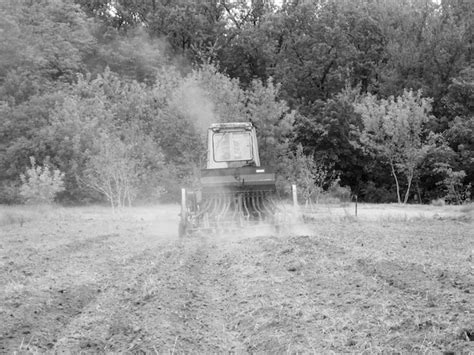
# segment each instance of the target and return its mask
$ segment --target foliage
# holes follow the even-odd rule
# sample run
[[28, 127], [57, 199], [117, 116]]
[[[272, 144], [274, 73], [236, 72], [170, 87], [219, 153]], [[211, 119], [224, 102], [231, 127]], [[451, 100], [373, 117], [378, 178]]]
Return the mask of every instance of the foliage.
[[423, 137], [424, 129], [423, 125], [429, 120], [430, 100], [422, 98], [420, 90], [416, 93], [405, 90], [402, 96], [379, 100], [374, 96], [369, 94], [362, 98], [360, 102], [355, 104], [355, 111], [360, 113], [363, 120], [364, 126], [361, 138], [361, 142], [374, 152], [388, 161], [396, 184], [398, 202], [401, 203], [399, 173], [403, 174], [407, 181], [407, 186], [404, 203], [408, 201], [411, 185], [417, 169], [426, 155], [429, 146], [424, 141]]
[[440, 163], [434, 172], [440, 173], [444, 175], [444, 179], [438, 182], [437, 184], [442, 186], [445, 192], [443, 198], [446, 202], [454, 204], [462, 204], [470, 201], [471, 193], [470, 195], [471, 183], [467, 184], [467, 186], [463, 186], [463, 181], [467, 174], [463, 171], [454, 171], [449, 165]]
[[20, 188], [20, 194], [27, 204], [51, 204], [57, 194], [64, 190], [64, 173], [49, 166], [49, 162], [45, 161], [42, 166], [37, 165], [34, 157], [30, 157], [31, 167], [27, 168], [25, 174], [21, 174], [20, 177], [22, 184]]
[[360, 131], [362, 127], [362, 121], [359, 115], [354, 111], [353, 102], [358, 95], [358, 89], [353, 90], [347, 88], [334, 97], [325, 101], [317, 101], [309, 108], [297, 116], [295, 124], [295, 140], [303, 146], [306, 153], [311, 154], [320, 162], [333, 165], [334, 169], [340, 176], [344, 185], [349, 185], [357, 191], [364, 178], [364, 171], [368, 160], [364, 155], [360, 141]]
[[457, 153], [457, 158], [462, 169], [466, 171], [468, 178], [472, 181], [474, 177], [474, 114], [469, 116], [461, 117], [456, 117], [451, 123], [449, 129], [444, 132], [445, 137], [453, 151]]
[[[466, 175], [456, 186], [463, 191], [474, 179], [474, 145], [472, 40], [474, 33], [471, 4], [465, 0], [427, 1], [367, 0], [283, 1], [222, 1], [42, 0], [0, 2], [2, 40], [0, 44], [0, 203], [19, 201], [20, 176], [31, 155], [42, 161], [49, 157], [52, 164], [64, 173], [64, 189], [55, 199], [63, 203], [82, 203], [103, 198], [80, 183], [103, 134], [119, 139], [144, 169], [136, 185], [136, 199], [157, 198], [156, 191], [161, 191], [160, 198], [177, 199], [180, 185], [194, 183], [204, 162], [204, 133], [209, 123], [223, 121], [252, 121], [257, 128], [262, 163], [275, 168], [283, 182], [292, 164], [288, 154], [302, 144], [302, 154], [313, 159], [316, 167], [326, 166], [340, 178], [340, 183], [367, 200], [392, 201], [391, 192], [401, 201], [409, 200], [413, 189], [424, 203], [446, 194], [445, 173], [435, 168], [445, 163], [454, 173], [464, 171]], [[384, 117], [380, 136], [371, 128], [377, 117]], [[404, 198], [399, 189], [407, 186]]]
[[328, 195], [340, 201], [346, 202], [351, 201], [352, 195], [351, 190], [349, 186], [341, 186], [340, 183], [340, 178], [338, 177], [332, 181], [328, 189], [327, 190]]
[[295, 116], [295, 112], [290, 110], [285, 101], [278, 99], [280, 85], [275, 85], [270, 78], [266, 84], [258, 80], [254, 80], [250, 88], [246, 92], [246, 111], [248, 120], [256, 126], [259, 143], [259, 150], [262, 164], [269, 166], [278, 167], [278, 159], [284, 155], [288, 149], [289, 141]]
[[440, 166], [444, 166], [452, 168], [456, 170], [460, 167], [457, 161], [457, 154], [448, 144], [443, 135], [432, 135], [429, 139], [429, 148], [426, 156], [419, 168], [416, 179], [418, 193], [421, 201], [427, 203], [433, 200], [443, 197], [445, 193], [442, 182], [445, 176], [439, 169]]
[[390, 186], [378, 184], [371, 180], [365, 185], [361, 191], [361, 193], [363, 200], [372, 203], [383, 203], [390, 202], [394, 201], [393, 198], [395, 192], [390, 187]]
[[317, 168], [313, 158], [304, 154], [302, 145], [298, 145], [295, 152], [291, 152], [287, 155], [285, 165], [287, 168], [287, 173], [283, 180], [280, 179], [278, 183], [279, 190], [283, 193], [289, 194], [289, 187], [293, 184], [297, 186], [297, 191], [300, 199], [307, 203], [312, 197], [314, 197], [322, 191], [321, 187], [316, 184]]
[[303, 147], [300, 143], [294, 151], [290, 151], [285, 158], [284, 162], [286, 174], [279, 179], [278, 183], [278, 187], [281, 193], [289, 194], [289, 187], [293, 184], [297, 186], [298, 197], [307, 204], [310, 202], [317, 202], [322, 194], [326, 191], [334, 197], [339, 198], [343, 196], [347, 198], [347, 188], [342, 188], [339, 184], [340, 180], [334, 170], [320, 162], [316, 161], [313, 156], [304, 155]]
[[98, 150], [96, 154], [90, 157], [85, 172], [84, 180], [86, 185], [104, 195], [108, 200], [113, 208], [118, 207], [130, 206], [136, 195], [137, 183], [140, 166], [139, 162], [131, 156], [130, 148], [119, 139], [104, 133], [100, 135], [98, 142], [96, 142]]

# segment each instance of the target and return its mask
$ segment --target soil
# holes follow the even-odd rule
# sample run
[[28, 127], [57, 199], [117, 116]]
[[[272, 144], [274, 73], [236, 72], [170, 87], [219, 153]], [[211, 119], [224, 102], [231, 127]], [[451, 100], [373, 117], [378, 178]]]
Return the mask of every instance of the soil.
[[0, 224], [0, 301], [0, 353], [62, 352], [205, 353], [230, 352], [244, 353], [355, 352], [474, 352], [474, 237], [472, 220], [423, 217], [413, 219], [385, 218], [381, 219], [341, 218], [311, 218], [312, 224], [276, 233], [269, 229], [245, 230], [233, 234], [178, 237], [178, 209], [175, 205], [150, 208], [137, 208], [114, 214], [104, 208], [78, 208], [38, 211], [34, 218], [23, 218], [20, 223]]

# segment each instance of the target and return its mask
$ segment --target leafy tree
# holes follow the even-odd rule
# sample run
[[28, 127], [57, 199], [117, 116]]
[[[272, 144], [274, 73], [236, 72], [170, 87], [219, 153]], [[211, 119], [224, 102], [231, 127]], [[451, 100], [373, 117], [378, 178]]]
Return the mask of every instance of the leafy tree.
[[427, 20], [426, 30], [420, 49], [424, 52], [423, 61], [423, 79], [426, 94], [433, 97], [433, 112], [436, 116], [441, 127], [455, 117], [449, 107], [446, 107], [443, 98], [447, 93], [454, 78], [462, 81], [467, 75], [466, 70], [472, 66], [472, 40], [474, 33], [473, 11], [469, 1], [461, 0], [445, 0], [434, 6]]
[[359, 114], [354, 111], [353, 103], [358, 95], [358, 89], [352, 91], [348, 88], [326, 101], [316, 101], [312, 106], [305, 109], [301, 109], [295, 123], [295, 140], [303, 145], [306, 153], [314, 156], [318, 163], [324, 165], [332, 165], [341, 178], [342, 185], [350, 185], [353, 190], [358, 191], [366, 178], [365, 167], [368, 163], [368, 159], [361, 148], [360, 135], [362, 128], [362, 121]]
[[29, 204], [48, 204], [52, 203], [56, 195], [60, 192], [64, 190], [64, 175], [65, 174], [56, 169], [52, 169], [49, 165], [49, 161], [45, 161], [42, 166], [38, 166], [34, 157], [30, 157], [31, 167], [28, 168], [25, 173], [20, 175], [22, 184], [20, 188], [20, 194], [25, 201]]
[[460, 168], [457, 162], [457, 155], [447, 143], [445, 138], [441, 135], [432, 134], [429, 138], [429, 148], [426, 156], [419, 168], [415, 181], [417, 192], [420, 202], [429, 202], [443, 197], [445, 194], [444, 188], [440, 182], [445, 178], [445, 174], [438, 169], [441, 165], [456, 170]]
[[[444, 99], [445, 104], [454, 118], [448, 125], [449, 127], [443, 134], [452, 150], [457, 153], [457, 161], [458, 169], [466, 171], [466, 182], [474, 181], [474, 103], [474, 68], [469, 67], [460, 72], [459, 76], [453, 79], [451, 84], [448, 88], [448, 92]], [[471, 195], [474, 193], [471, 187]]]
[[281, 176], [277, 183], [278, 190], [287, 194], [289, 194], [289, 188], [292, 184], [296, 184], [299, 197], [307, 204], [313, 197], [322, 192], [321, 184], [316, 185], [317, 173], [317, 168], [313, 157], [304, 154], [302, 145], [301, 144], [296, 147], [296, 151], [290, 151], [288, 155], [285, 158], [285, 162], [286, 170], [284, 176]]
[[83, 70], [83, 61], [93, 48], [95, 42], [90, 30], [93, 26], [92, 22], [87, 19], [79, 7], [67, 1], [57, 1], [44, 0], [37, 2], [2, 2], [0, 9], [3, 18], [8, 19], [4, 26], [6, 42], [2, 42], [2, 58], [9, 58], [2, 62], [0, 73], [0, 82], [7, 80], [12, 85], [14, 80], [18, 81], [33, 82], [33, 87], [42, 91], [49, 87], [48, 83], [56, 81], [71, 82], [77, 72]]
[[423, 126], [429, 118], [429, 113], [431, 108], [429, 99], [422, 98], [420, 91], [416, 92], [405, 90], [402, 96], [379, 100], [374, 96], [369, 94], [362, 98], [360, 103], [355, 104], [355, 111], [361, 114], [364, 125], [361, 141], [389, 162], [391, 172], [396, 184], [398, 202], [401, 203], [399, 174], [403, 174], [407, 181], [407, 187], [404, 199], [405, 204], [408, 200], [411, 186], [416, 170], [426, 155], [429, 146], [425, 143], [423, 136], [424, 131]]
[[223, 71], [233, 78], [238, 78], [244, 87], [248, 87], [256, 78], [266, 82], [274, 73], [276, 48], [280, 31], [279, 22], [281, 18], [277, 12], [277, 7], [270, 1], [223, 1], [222, 5], [225, 10], [226, 27], [225, 36], [225, 42], [220, 41], [220, 46], [216, 48], [214, 59], [218, 61]]
[[470, 196], [471, 183], [467, 184], [467, 186], [463, 186], [463, 181], [466, 176], [466, 174], [463, 170], [459, 171], [454, 171], [449, 165], [440, 163], [435, 170], [435, 172], [440, 173], [444, 175], [444, 179], [438, 182], [438, 185], [442, 186], [444, 190], [445, 194], [443, 198], [450, 203], [461, 204], [470, 201]]
[[88, 154], [98, 136], [100, 130], [110, 124], [112, 114], [106, 106], [107, 102], [99, 97], [79, 97], [72, 94], [64, 98], [64, 101], [56, 106], [51, 114], [51, 124], [45, 127], [38, 132], [38, 136], [42, 139], [45, 145], [45, 149], [50, 156], [52, 161], [66, 173], [65, 181], [66, 189], [59, 197], [63, 202], [87, 201], [95, 198], [91, 194], [84, 190], [80, 183], [88, 158]]
[[132, 158], [129, 146], [116, 137], [114, 137], [106, 133], [102, 133], [96, 143], [98, 150], [96, 154], [91, 156], [88, 162], [84, 177], [84, 181], [86, 185], [104, 195], [110, 203], [112, 208], [130, 206], [136, 195], [137, 183], [140, 166], [138, 161]]
[[282, 88], [285, 98], [292, 104], [297, 102], [310, 104], [316, 100], [324, 100], [342, 89], [347, 78], [344, 66], [352, 55], [352, 48], [341, 26], [345, 26], [346, 21], [336, 1], [330, 1], [322, 3], [302, 1], [289, 3], [283, 7], [283, 14], [280, 23], [280, 36], [278, 40], [278, 53], [276, 57], [274, 73], [275, 79], [282, 83]]
[[47, 156], [55, 156], [46, 150], [46, 143], [40, 136], [40, 131], [48, 125], [51, 108], [55, 106], [57, 101], [61, 101], [61, 95], [55, 94], [47, 94], [40, 96], [34, 96], [29, 100], [17, 105], [13, 105], [6, 103], [0, 104], [0, 179], [5, 190], [0, 190], [0, 201], [5, 202], [15, 202], [15, 196], [11, 194], [15, 189], [11, 189], [19, 183], [18, 177], [23, 172], [24, 168], [29, 162], [29, 157], [34, 156], [40, 161], [44, 160]]
[[163, 155], [154, 142], [137, 127], [124, 127], [118, 131], [101, 129], [100, 133], [95, 138], [92, 146], [88, 152], [86, 165], [80, 179], [83, 184], [105, 196], [113, 208], [118, 207], [130, 206], [135, 200], [148, 201], [158, 199], [164, 191], [163, 178], [167, 173]]
[[472, 11], [465, 1], [449, 0], [440, 2], [434, 1], [405, 1], [388, 0], [381, 2], [375, 2], [369, 8], [369, 16], [377, 23], [385, 43], [382, 58], [376, 68], [377, 81], [371, 91], [384, 97], [401, 94], [404, 88], [409, 88], [415, 90], [422, 89], [425, 95], [433, 98], [432, 109], [440, 128], [437, 132], [446, 128], [446, 124], [453, 117], [448, 117], [443, 106], [442, 98], [453, 77], [469, 63], [470, 43], [473, 29], [472, 22]]
[[289, 142], [295, 115], [295, 111], [290, 110], [285, 101], [278, 99], [280, 87], [280, 85], [275, 85], [271, 79], [267, 81], [266, 85], [259, 80], [254, 80], [251, 86], [246, 92], [246, 105], [247, 119], [255, 125], [257, 130], [257, 136], [259, 140], [259, 148], [262, 164], [275, 167], [280, 170], [286, 167], [277, 166], [279, 158], [286, 154], [289, 147]]
[[90, 77], [79, 77], [77, 84], [72, 87], [71, 91], [62, 104], [57, 106], [51, 116], [51, 125], [42, 131], [42, 138], [49, 143], [55, 160], [67, 173], [68, 195], [63, 198], [75, 199], [88, 198], [80, 182], [84, 178], [83, 173], [92, 156], [99, 154], [100, 149], [93, 150], [96, 141], [100, 141], [99, 132], [116, 137], [131, 151], [132, 156], [143, 164], [143, 169], [137, 178], [137, 188], [129, 196], [131, 201], [133, 198], [158, 197], [151, 191], [156, 191], [161, 183], [160, 179], [165, 169], [163, 165], [163, 153], [155, 139], [154, 132], [156, 116], [160, 114], [160, 110], [153, 98], [153, 90], [138, 82], [120, 78], [115, 74], [107, 70], [103, 74], [94, 79]]
[[225, 31], [226, 21], [225, 23], [223, 2], [211, 0], [200, 1], [180, 0], [176, 1], [158, 0], [142, 1], [120, 0], [101, 0], [97, 1], [83, 0], [76, 0], [88, 14], [96, 17], [105, 23], [107, 29], [113, 28], [121, 35], [127, 37], [127, 33], [132, 33], [140, 29], [146, 28], [149, 36], [154, 39], [162, 39], [158, 43], [165, 44], [160, 49], [172, 52], [172, 56], [179, 55], [196, 62], [210, 58], [214, 58], [214, 53], [226, 40]]
[[141, 83], [153, 84], [155, 80], [156, 72], [169, 63], [168, 54], [168, 45], [162, 40], [151, 37], [145, 29], [140, 27], [123, 33], [113, 29], [103, 29], [94, 33], [97, 41], [97, 45], [93, 52], [84, 60], [88, 71], [94, 75], [103, 73], [107, 68], [118, 75], [123, 79], [135, 80]]

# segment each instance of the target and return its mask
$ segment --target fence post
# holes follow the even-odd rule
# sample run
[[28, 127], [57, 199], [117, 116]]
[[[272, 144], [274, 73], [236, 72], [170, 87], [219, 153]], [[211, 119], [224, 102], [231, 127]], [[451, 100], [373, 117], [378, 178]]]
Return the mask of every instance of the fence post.
[[293, 203], [293, 207], [297, 208], [298, 207], [297, 194], [297, 188], [295, 184], [293, 184], [292, 187], [292, 193]]
[[181, 190], [181, 219], [183, 222], [186, 218], [186, 190], [187, 189], [183, 188]]
[[355, 215], [357, 218], [358, 210], [357, 212], [358, 204], [358, 198], [357, 194], [354, 196], [355, 200]]

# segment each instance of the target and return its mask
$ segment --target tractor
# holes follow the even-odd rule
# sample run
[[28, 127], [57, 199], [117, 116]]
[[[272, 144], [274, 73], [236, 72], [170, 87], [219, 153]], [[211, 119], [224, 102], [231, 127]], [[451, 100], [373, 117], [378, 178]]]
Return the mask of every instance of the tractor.
[[261, 166], [255, 128], [251, 122], [236, 122], [232, 123], [217, 123], [211, 124], [207, 131], [207, 151], [206, 168], [201, 170], [200, 189], [181, 189], [181, 216], [179, 230], [180, 236], [201, 232], [215, 233], [267, 222], [272, 224], [277, 208], [274, 201], [276, 191], [274, 170]]

